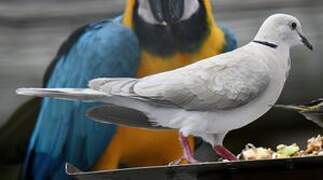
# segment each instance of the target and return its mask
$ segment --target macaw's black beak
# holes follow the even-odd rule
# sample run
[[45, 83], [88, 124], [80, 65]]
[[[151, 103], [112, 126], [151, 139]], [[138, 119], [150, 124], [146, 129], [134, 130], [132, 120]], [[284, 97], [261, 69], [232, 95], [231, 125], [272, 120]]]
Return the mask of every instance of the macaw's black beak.
[[173, 24], [179, 22], [184, 12], [184, 0], [149, 0], [151, 10], [156, 20], [164, 24]]
[[312, 52], [314, 48], [313, 47], [313, 46], [309, 41], [302, 33], [298, 32], [298, 33], [301, 38], [301, 40], [306, 47], [308, 47]]

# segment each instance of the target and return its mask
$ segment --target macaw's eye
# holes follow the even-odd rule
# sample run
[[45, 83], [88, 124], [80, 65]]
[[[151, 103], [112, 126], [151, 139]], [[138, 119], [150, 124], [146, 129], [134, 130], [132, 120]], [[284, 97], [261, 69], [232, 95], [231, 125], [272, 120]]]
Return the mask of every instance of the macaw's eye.
[[297, 28], [297, 25], [294, 21], [291, 25], [291, 29], [294, 30]]

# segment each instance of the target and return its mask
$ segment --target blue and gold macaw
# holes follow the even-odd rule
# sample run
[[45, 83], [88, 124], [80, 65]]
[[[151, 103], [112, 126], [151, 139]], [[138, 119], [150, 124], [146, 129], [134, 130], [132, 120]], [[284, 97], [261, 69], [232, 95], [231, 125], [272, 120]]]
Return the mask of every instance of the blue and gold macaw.
[[[46, 74], [47, 79], [46, 86], [50, 88], [58, 87], [85, 88], [89, 80], [100, 77], [140, 77], [181, 67], [199, 60], [225, 52], [236, 48], [236, 41], [232, 33], [226, 29], [218, 26], [215, 21], [212, 12], [210, 0], [128, 0], [123, 16], [110, 20], [106, 20], [86, 25], [75, 31], [61, 47]], [[178, 135], [177, 131], [153, 131], [98, 124], [86, 117], [86, 111], [95, 104], [91, 103], [69, 102], [60, 100], [44, 99], [41, 106], [36, 126], [30, 141], [25, 162], [25, 179], [66, 179], [64, 168], [66, 162], [71, 163], [84, 170], [97, 169], [113, 169], [123, 165], [129, 167], [140, 166], [163, 165], [182, 157], [181, 147], [177, 139]]]

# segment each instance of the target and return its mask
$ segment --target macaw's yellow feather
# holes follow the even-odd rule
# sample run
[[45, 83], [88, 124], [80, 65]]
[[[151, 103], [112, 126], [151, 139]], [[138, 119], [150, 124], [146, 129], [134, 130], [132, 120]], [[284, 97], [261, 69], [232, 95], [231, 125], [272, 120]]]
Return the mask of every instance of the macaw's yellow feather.
[[195, 62], [199, 60], [207, 58], [221, 53], [225, 44], [225, 38], [223, 33], [220, 29], [216, 27], [212, 27], [209, 35], [204, 42], [199, 50], [195, 52], [191, 53], [181, 53], [179, 52], [171, 56], [167, 57], [159, 57], [148, 52], [144, 50], [141, 52], [141, 56], [140, 65], [137, 73], [137, 77], [141, 77], [156, 73], [172, 70], [177, 68], [182, 67]]
[[131, 28], [133, 27], [133, 12], [135, 4], [135, 0], [127, 0], [126, 6], [125, 9], [123, 16], [123, 24], [128, 27]]
[[[119, 164], [125, 165], [130, 167], [147, 166], [162, 165], [166, 165], [170, 162], [180, 158], [182, 153], [178, 139], [178, 132], [174, 130], [160, 131], [147, 130], [130, 128], [120, 127], [117, 132], [113, 140], [102, 156], [99, 161], [94, 168], [95, 170], [114, 169], [118, 168]], [[193, 138], [190, 138], [190, 144], [193, 148]]]
[[[130, 167], [137, 166], [142, 166], [165, 165], [170, 162], [179, 159], [182, 155], [182, 149], [178, 140], [178, 131], [174, 130], [168, 131], [154, 131], [139, 129], [119, 127], [112, 141], [94, 168], [95, 170], [112, 169], [116, 169], [120, 163]], [[210, 32], [204, 42], [198, 50], [192, 53], [182, 53], [178, 52], [171, 56], [167, 57], [159, 57], [144, 50], [141, 53], [140, 65], [137, 73], [137, 77], [141, 77], [174, 69], [184, 66], [205, 58], [216, 55], [221, 53], [225, 43], [225, 39], [224, 34], [216, 24], [213, 17], [211, 5], [209, 0], [204, 0], [207, 12], [208, 18], [207, 20], [210, 27]], [[128, 0], [123, 19], [124, 25], [130, 28], [133, 28], [132, 17], [135, 0]], [[192, 148], [193, 146], [193, 138], [189, 139]]]

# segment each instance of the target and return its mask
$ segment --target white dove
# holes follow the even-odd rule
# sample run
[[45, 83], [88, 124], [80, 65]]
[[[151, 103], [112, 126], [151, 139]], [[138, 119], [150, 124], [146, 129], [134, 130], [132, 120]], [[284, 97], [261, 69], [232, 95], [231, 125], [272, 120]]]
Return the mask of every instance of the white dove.
[[290, 47], [304, 43], [312, 51], [312, 46], [303, 34], [301, 23], [295, 17], [285, 14], [276, 14], [269, 17], [262, 25], [254, 40], [246, 45], [234, 51], [206, 59], [179, 69], [149, 76], [140, 79], [132, 78], [101, 78], [90, 81], [88, 89], [57, 89], [25, 88], [17, 89], [17, 94], [45, 97], [90, 101], [100, 101], [108, 104], [89, 110], [88, 115], [97, 120], [128, 126], [147, 128], [172, 128], [179, 129], [180, 139], [183, 149], [183, 158], [191, 163], [198, 162], [194, 158], [187, 141], [189, 135], [197, 136], [212, 145], [216, 153], [229, 160], [237, 160], [235, 156], [222, 146], [222, 142], [226, 134], [230, 131], [244, 126], [254, 121], [268, 111], [277, 100], [281, 93], [290, 70]]

